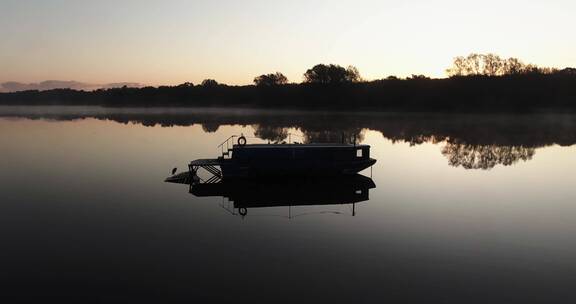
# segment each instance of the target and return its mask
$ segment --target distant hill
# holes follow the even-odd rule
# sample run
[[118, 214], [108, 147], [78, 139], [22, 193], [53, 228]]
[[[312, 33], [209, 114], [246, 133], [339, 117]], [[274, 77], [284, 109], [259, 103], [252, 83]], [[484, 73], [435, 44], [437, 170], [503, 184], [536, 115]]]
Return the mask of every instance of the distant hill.
[[142, 87], [142, 85], [138, 83], [125, 82], [104, 84], [93, 84], [74, 81], [48, 80], [37, 83], [26, 83], [10, 81], [8, 82], [0, 83], [0, 92], [13, 92], [33, 90], [43, 91], [57, 89], [70, 89], [86, 91], [90, 91], [98, 89], [104, 89], [125, 87]]

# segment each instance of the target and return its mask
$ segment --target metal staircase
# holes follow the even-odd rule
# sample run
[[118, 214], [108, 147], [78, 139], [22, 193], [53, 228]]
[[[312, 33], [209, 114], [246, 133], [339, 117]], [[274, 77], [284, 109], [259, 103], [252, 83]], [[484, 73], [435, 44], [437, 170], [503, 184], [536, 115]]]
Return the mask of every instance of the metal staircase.
[[[221, 168], [219, 168], [224, 160], [229, 159], [233, 150], [230, 143], [233, 139], [241, 136], [236, 135], [232, 135], [223, 142], [216, 148], [221, 148], [221, 155], [216, 159], [200, 159], [190, 162], [189, 167], [190, 174], [197, 176], [201, 183], [216, 183], [222, 180], [223, 176]], [[202, 179], [198, 174], [198, 169], [203, 169], [207, 172], [211, 174], [207, 179]]]
[[[216, 167], [221, 165], [221, 160], [217, 159], [200, 159], [192, 161], [189, 165], [189, 169], [190, 173], [198, 177], [202, 183], [215, 183], [220, 181], [223, 177], [221, 169]], [[204, 180], [198, 176], [198, 171], [201, 167], [203, 169], [212, 175], [209, 178]]]

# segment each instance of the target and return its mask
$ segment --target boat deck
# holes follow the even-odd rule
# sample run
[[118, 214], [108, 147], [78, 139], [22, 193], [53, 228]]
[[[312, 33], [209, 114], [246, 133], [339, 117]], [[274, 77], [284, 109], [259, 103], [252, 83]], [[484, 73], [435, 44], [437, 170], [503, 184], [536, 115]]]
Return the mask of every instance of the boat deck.
[[235, 145], [234, 144], [234, 148], [241, 148], [245, 149], [256, 148], [260, 149], [281, 148], [295, 148], [304, 149], [311, 148], [309, 149], [318, 148], [345, 148], [354, 147], [358, 148], [367, 147], [367, 145], [339, 144], [341, 143], [317, 143], [315, 144], [252, 144], [243, 146]]
[[222, 161], [218, 159], [198, 159], [190, 162], [190, 166], [217, 166], [221, 165]]

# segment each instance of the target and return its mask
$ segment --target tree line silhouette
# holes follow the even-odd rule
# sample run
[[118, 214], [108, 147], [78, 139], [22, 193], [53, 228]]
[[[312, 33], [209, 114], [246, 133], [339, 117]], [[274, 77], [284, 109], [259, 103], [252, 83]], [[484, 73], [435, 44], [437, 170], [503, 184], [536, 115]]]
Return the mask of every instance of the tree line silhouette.
[[382, 79], [370, 81], [363, 80], [357, 68], [351, 66], [347, 67], [331, 64], [318, 64], [304, 72], [302, 83], [290, 83], [285, 75], [279, 72], [255, 76], [254, 85], [234, 86], [219, 83], [212, 79], [206, 79], [198, 85], [188, 82], [174, 86], [132, 88], [126, 87], [85, 91], [66, 89], [39, 91], [34, 90], [0, 94], [0, 104], [25, 105], [75, 105], [128, 106], [194, 106], [328, 109], [362, 110], [423, 111], [529, 111], [545, 109], [576, 110], [576, 69], [568, 68], [561, 70], [526, 64], [516, 58], [502, 58], [494, 54], [471, 54], [465, 57], [456, 57], [451, 67], [446, 70], [450, 78], [432, 79], [423, 75], [413, 75], [404, 79], [393, 76]]
[[[477, 54], [473, 53], [465, 57], [460, 56], [454, 59], [453, 66], [445, 71], [451, 76], [504, 76], [515, 75], [538, 74], [552, 74], [560, 72], [556, 69], [552, 68], [544, 68], [531, 64], [525, 64], [517, 58], [513, 58], [504, 59], [497, 55], [493, 54]], [[574, 72], [574, 69], [568, 69], [563, 72]]]

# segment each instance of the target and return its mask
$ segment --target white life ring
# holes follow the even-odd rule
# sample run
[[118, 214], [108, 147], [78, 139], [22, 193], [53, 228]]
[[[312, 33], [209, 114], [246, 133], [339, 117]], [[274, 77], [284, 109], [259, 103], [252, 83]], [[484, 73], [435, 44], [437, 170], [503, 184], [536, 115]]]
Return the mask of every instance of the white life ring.
[[242, 136], [240, 136], [237, 141], [238, 145], [243, 146], [245, 146], [247, 142], [246, 137]]

